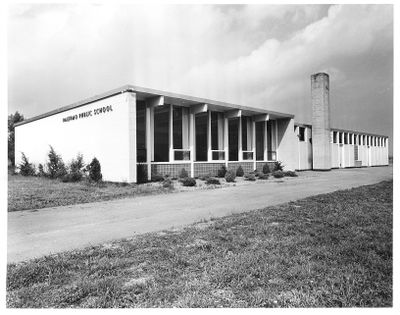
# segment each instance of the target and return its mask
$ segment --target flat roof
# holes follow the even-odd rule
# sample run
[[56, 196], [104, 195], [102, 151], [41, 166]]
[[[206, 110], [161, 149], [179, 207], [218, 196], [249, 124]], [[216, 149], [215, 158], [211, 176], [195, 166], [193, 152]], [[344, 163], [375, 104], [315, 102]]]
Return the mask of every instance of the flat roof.
[[89, 98], [73, 103], [25, 120], [14, 125], [19, 126], [25, 124], [51, 116], [56, 114], [80, 107], [103, 99], [123, 93], [128, 92], [136, 93], [139, 100], [142, 100], [156, 96], [164, 96], [167, 100], [167, 104], [171, 103], [172, 105], [190, 106], [198, 104], [207, 104], [220, 111], [227, 111], [233, 109], [237, 109], [242, 110], [246, 115], [268, 114], [274, 118], [294, 118], [293, 114], [284, 113], [266, 110], [261, 108], [251, 107], [241, 105], [218, 101], [202, 98], [152, 89], [131, 85], [126, 85]]

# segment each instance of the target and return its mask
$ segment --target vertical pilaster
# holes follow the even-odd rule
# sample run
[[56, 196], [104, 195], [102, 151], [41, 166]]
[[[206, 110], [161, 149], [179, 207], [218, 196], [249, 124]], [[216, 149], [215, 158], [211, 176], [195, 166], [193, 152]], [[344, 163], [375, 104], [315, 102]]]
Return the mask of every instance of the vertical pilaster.
[[173, 141], [173, 106], [172, 104], [168, 106], [170, 106], [169, 119], [169, 161], [171, 164], [174, 160]]
[[267, 129], [268, 131], [267, 125], [268, 121], [265, 121], [264, 124], [264, 161], [267, 161], [268, 159], [268, 134]]
[[137, 182], [137, 164], [136, 131], [136, 94], [131, 92], [127, 92], [128, 114], [128, 125], [129, 135], [128, 140], [129, 138], [128, 149], [129, 154], [128, 161], [128, 182]]
[[256, 122], [255, 123], [254, 117], [251, 122], [251, 126], [252, 136], [251, 138], [252, 142], [253, 160], [253, 170], [257, 169], [256, 168], [256, 138], [255, 140], [256, 134], [256, 130], [255, 126]]
[[212, 111], [208, 110], [207, 115], [207, 161], [211, 161], [212, 160], [212, 156], [211, 147], [212, 149], [211, 142], [211, 112]]
[[242, 139], [242, 118], [243, 117], [239, 116], [238, 137], [238, 152], [239, 158], [238, 156], [238, 161], [242, 161], [243, 160], [243, 156]]
[[190, 167], [191, 177], [194, 177], [194, 166], [195, 152], [195, 148], [194, 143], [195, 139], [194, 135], [195, 131], [194, 124], [195, 124], [194, 115], [192, 112], [189, 112], [189, 128], [190, 126], [189, 138], [190, 158]]

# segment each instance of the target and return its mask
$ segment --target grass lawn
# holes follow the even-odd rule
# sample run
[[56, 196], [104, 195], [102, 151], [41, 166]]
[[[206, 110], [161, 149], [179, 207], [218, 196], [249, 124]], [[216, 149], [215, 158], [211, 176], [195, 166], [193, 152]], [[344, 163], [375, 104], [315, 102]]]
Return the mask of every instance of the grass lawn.
[[[246, 185], [256, 183], [247, 181], [242, 177], [237, 177], [234, 183], [228, 183], [223, 179], [219, 178], [221, 185], [207, 185], [204, 180], [196, 179], [196, 187], [185, 187], [177, 180], [172, 180], [172, 185], [169, 187], [164, 187], [162, 182], [151, 182], [143, 184], [134, 184], [105, 182], [97, 184], [91, 184], [84, 181], [73, 183], [64, 183], [59, 180], [40, 177], [26, 177], [18, 175], [9, 175], [8, 182], [8, 212], [23, 210], [61, 206], [123, 198], [130, 198], [138, 196], [185, 191], [199, 189], [211, 189], [223, 187]], [[287, 176], [286, 178], [274, 179], [271, 175], [269, 182], [278, 182], [284, 180], [293, 180]], [[267, 182], [265, 180], [257, 180], [257, 183]]]
[[67, 252], [22, 263], [8, 265], [7, 276], [7, 307], [14, 307], [357, 307], [392, 307], [392, 182], [383, 182], [378, 184], [311, 197], [294, 202], [196, 224], [180, 230], [172, 230], [148, 234], [84, 249]]
[[30, 209], [35, 209], [99, 201], [150, 194], [170, 192], [171, 188], [165, 188], [159, 183], [152, 183], [139, 185], [110, 183], [90, 184], [83, 181], [76, 183], [64, 183], [58, 180], [39, 177], [26, 177], [18, 175], [9, 175], [8, 184], [8, 211], [14, 211]]

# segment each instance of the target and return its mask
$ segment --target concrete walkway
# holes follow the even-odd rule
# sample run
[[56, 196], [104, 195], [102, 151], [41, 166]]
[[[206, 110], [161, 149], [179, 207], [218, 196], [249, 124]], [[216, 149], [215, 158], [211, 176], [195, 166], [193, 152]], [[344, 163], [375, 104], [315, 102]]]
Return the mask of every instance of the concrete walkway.
[[44, 255], [96, 244], [120, 238], [129, 237], [136, 234], [176, 227], [207, 219], [266, 207], [318, 194], [331, 192], [337, 190], [375, 183], [393, 178], [392, 166], [356, 169], [333, 170], [329, 172], [301, 172], [299, 178], [286, 178], [279, 180], [258, 181], [254, 184], [209, 190], [201, 190], [152, 196], [147, 196], [103, 202], [92, 203], [35, 210], [30, 210], [8, 213], [8, 262], [16, 262]]

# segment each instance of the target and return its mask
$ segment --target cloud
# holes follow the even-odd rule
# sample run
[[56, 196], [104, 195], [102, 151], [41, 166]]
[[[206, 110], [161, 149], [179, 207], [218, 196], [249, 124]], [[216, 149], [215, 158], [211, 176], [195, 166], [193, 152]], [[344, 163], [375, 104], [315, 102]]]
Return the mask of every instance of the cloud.
[[[310, 121], [309, 76], [316, 71], [328, 71], [331, 76], [333, 102], [340, 101], [336, 108], [343, 109], [344, 99], [352, 100], [352, 111], [362, 110], [375, 100], [373, 84], [383, 93], [386, 100], [384, 113], [391, 110], [390, 95], [393, 37], [393, 14], [391, 5], [228, 5], [79, 5], [13, 5], [9, 13], [9, 88], [10, 110], [20, 109], [26, 116], [36, 115], [127, 83], [192, 95], [294, 113], [299, 121]], [[367, 106], [364, 101], [369, 99], [371, 103]]]

